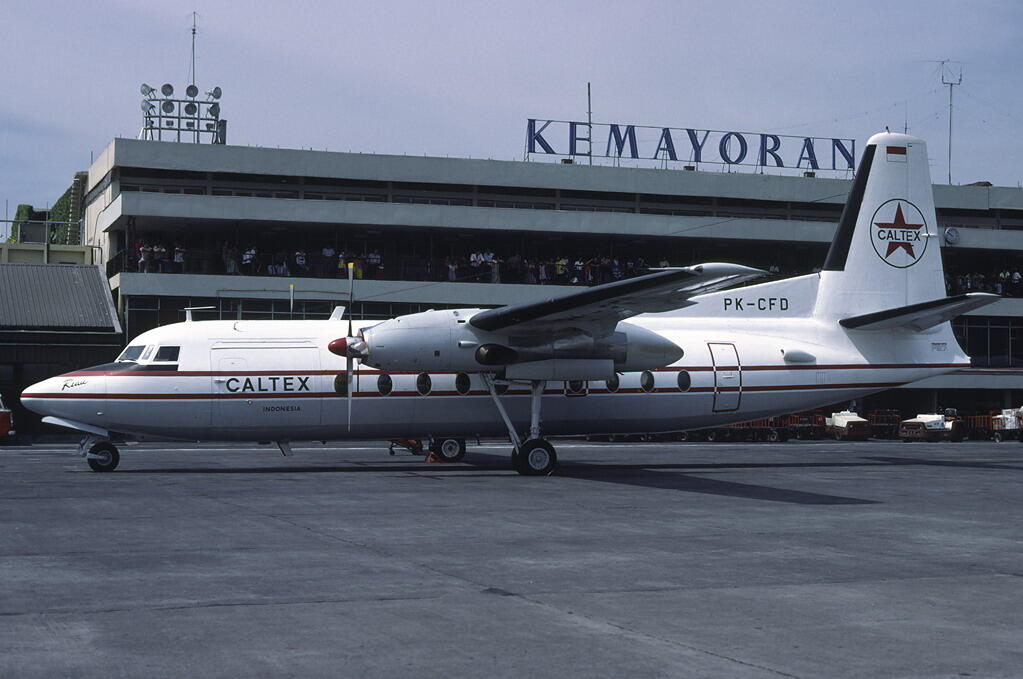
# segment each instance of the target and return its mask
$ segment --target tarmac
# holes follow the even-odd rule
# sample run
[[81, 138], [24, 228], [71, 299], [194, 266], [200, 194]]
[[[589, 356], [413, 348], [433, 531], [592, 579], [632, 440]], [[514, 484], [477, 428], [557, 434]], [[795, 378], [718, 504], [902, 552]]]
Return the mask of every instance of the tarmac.
[[562, 467], [554, 477], [523, 477], [509, 470], [507, 443], [472, 446], [466, 464], [429, 464], [409, 455], [387, 456], [386, 444], [296, 445], [294, 456], [283, 459], [274, 447], [165, 444], [122, 447], [121, 467], [111, 474], [92, 473], [67, 444], [0, 448], [0, 677], [359, 677], [714, 677], [1020, 677], [1023, 667], [1023, 444], [1008, 443], [797, 442], [777, 444], [590, 443], [557, 441]]

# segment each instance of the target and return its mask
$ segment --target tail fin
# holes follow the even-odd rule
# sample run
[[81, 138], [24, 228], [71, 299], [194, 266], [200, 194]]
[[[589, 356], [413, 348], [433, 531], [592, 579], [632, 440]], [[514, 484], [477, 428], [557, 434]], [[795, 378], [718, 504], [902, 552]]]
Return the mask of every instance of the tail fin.
[[845, 318], [898, 307], [906, 307], [944, 297], [946, 293], [926, 145], [922, 140], [905, 134], [881, 133], [870, 138], [865, 149], [848, 199], [822, 271], [814, 315], [829, 318]]

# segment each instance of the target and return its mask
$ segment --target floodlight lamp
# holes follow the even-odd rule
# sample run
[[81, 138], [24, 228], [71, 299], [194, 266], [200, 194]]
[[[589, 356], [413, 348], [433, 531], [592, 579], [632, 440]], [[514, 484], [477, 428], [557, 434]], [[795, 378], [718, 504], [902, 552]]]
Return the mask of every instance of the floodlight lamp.
[[164, 113], [169, 113], [167, 114], [173, 113], [174, 109], [174, 104], [170, 101], [163, 101], [161, 107]]
[[206, 93], [214, 99], [219, 99], [222, 95], [222, 91], [220, 87], [216, 85], [211, 92]]
[[161, 91], [163, 95], [168, 97], [173, 95], [174, 89], [170, 83], [166, 83], [161, 87]]
[[198, 95], [199, 89], [193, 84], [189, 84], [186, 89], [186, 94], [189, 98], [193, 98]]
[[165, 127], [169, 128], [173, 127], [174, 123], [174, 121], [170, 120], [166, 120], [165, 123]]
[[184, 110], [187, 115], [195, 115], [198, 109], [197, 104], [190, 102], [184, 106]]
[[140, 87], [140, 91], [143, 96], [148, 96], [156, 90], [147, 84], [143, 83]]
[[185, 123], [187, 128], [191, 129], [195, 127], [194, 121], [186, 121], [186, 123]]
[[219, 103], [214, 103], [208, 107], [208, 114], [214, 117], [219, 117], [220, 109]]
[[211, 131], [215, 129], [215, 127], [216, 127], [214, 123], [206, 123], [205, 127], [206, 129]]
[[143, 113], [147, 115], [151, 115], [155, 110], [155, 106], [150, 102], [146, 100], [140, 102]]

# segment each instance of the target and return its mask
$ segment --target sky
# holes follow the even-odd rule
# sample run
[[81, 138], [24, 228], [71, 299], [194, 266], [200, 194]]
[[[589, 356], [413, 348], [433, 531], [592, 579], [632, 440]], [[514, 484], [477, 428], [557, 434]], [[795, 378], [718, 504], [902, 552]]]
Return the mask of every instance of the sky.
[[139, 85], [169, 82], [182, 91], [189, 77], [191, 13], [198, 12], [196, 83], [202, 92], [220, 85], [230, 144], [459, 157], [522, 159], [527, 118], [586, 120], [586, 82], [592, 82], [594, 121], [853, 138], [860, 144], [887, 125], [927, 139], [934, 181], [947, 183], [948, 87], [942, 87], [940, 59], [951, 59], [963, 82], [955, 88], [952, 183], [983, 181], [1018, 187], [1023, 180], [1022, 42], [1023, 4], [1017, 0], [856, 2], [796, 1], [513, 1], [238, 2], [195, 0], [191, 3], [105, 0], [58, 2], [41, 1], [5, 5], [4, 66], [0, 71], [0, 196], [12, 217], [19, 202], [45, 209], [114, 137], [136, 137], [142, 122]]

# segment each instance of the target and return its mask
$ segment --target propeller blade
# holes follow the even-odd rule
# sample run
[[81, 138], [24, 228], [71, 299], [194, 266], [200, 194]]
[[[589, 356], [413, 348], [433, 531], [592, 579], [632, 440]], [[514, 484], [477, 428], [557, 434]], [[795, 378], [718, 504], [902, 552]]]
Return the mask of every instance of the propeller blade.
[[347, 264], [347, 268], [349, 284], [348, 324], [348, 335], [349, 337], [353, 335], [353, 324], [352, 322], [354, 310], [354, 262], [350, 261]]
[[346, 361], [346, 391], [347, 413], [347, 420], [348, 430], [351, 431], [352, 419], [352, 392], [354, 387], [353, 376], [354, 371], [353, 370], [354, 359], [349, 355]]

